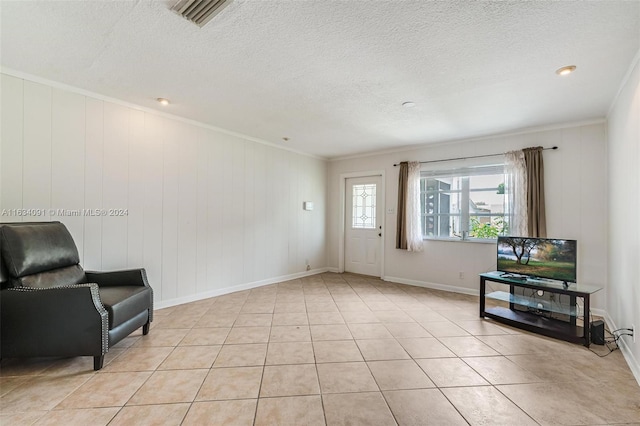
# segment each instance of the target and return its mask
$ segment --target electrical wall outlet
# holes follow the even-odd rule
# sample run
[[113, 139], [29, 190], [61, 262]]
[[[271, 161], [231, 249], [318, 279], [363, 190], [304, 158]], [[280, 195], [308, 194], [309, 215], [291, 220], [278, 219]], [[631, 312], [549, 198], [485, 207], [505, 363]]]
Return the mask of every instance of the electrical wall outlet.
[[459, 278], [460, 280], [464, 280], [465, 276], [465, 273], [462, 271], [460, 271], [459, 274]]

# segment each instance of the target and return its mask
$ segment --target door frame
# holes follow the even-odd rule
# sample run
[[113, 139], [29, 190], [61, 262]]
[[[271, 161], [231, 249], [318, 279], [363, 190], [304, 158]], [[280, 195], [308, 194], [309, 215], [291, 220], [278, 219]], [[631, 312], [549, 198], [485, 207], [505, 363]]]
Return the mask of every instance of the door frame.
[[346, 183], [348, 178], [355, 178], [375, 176], [381, 178], [381, 190], [376, 192], [377, 200], [382, 206], [382, 216], [379, 223], [383, 226], [380, 244], [380, 278], [384, 280], [385, 262], [384, 262], [386, 226], [386, 207], [385, 169], [369, 171], [355, 172], [340, 174], [340, 178], [339, 182], [340, 188], [340, 216], [338, 242], [338, 270], [341, 274], [345, 272], [345, 245], [346, 203]]

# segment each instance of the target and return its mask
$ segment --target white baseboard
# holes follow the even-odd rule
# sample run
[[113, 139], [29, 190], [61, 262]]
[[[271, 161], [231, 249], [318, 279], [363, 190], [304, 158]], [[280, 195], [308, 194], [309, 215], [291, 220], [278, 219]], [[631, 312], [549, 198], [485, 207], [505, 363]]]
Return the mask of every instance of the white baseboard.
[[327, 272], [337, 273], [341, 273], [339, 269], [339, 268], [334, 267], [325, 268], [327, 269]]
[[475, 296], [479, 296], [479, 289], [471, 289], [464, 287], [460, 287], [441, 284], [408, 279], [395, 277], [386, 276], [382, 278], [385, 281], [411, 285], [421, 287], [463, 294]]
[[228, 287], [202, 292], [187, 296], [166, 300], [159, 301], [154, 303], [154, 309], [160, 309], [192, 302], [236, 292], [255, 288], [267, 285], [296, 279], [327, 272], [330, 268], [319, 268], [308, 271], [270, 278], [263, 280], [240, 284]]
[[[640, 386], [640, 362], [636, 359], [634, 355], [631, 351], [624, 337], [618, 340], [618, 345], [631, 371]], [[597, 310], [602, 312], [602, 314], [596, 314], [602, 316], [610, 330], [617, 330], [618, 328], [614, 321], [606, 311], [602, 310]], [[595, 310], [593, 310], [595, 315]]]
[[592, 314], [606, 319], [604, 320], [606, 321], [607, 312], [603, 309], [595, 308], [590, 308], [591, 315]]

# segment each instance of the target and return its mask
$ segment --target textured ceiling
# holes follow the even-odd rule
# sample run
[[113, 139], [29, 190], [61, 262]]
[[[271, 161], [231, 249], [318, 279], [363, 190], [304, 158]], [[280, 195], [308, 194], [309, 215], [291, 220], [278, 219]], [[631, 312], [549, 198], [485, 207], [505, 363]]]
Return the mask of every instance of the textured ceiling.
[[[0, 6], [0, 63], [4, 67], [201, 122], [327, 158], [398, 147], [499, 133], [535, 126], [604, 117], [640, 44], [640, 1], [593, 1], [587, 2], [493, 1], [236, 0], [202, 29], [168, 10], [176, 1], [1, 1]], [[559, 67], [572, 64], [579, 66], [575, 73], [562, 79], [553, 73]], [[173, 104], [163, 109], [153, 100], [158, 97], [170, 98]], [[417, 103], [413, 109], [400, 107], [405, 100]]]

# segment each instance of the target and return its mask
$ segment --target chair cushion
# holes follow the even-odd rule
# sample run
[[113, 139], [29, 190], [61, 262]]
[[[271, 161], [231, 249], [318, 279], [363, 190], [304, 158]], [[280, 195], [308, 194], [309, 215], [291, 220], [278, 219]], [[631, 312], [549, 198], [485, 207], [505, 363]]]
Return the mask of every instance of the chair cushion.
[[100, 299], [108, 312], [109, 316], [109, 330], [113, 329], [151, 307], [151, 291], [149, 287], [139, 286], [108, 286], [99, 288]]
[[0, 237], [2, 241], [2, 254], [9, 277], [18, 278], [29, 275], [79, 264], [79, 255], [75, 244], [71, 235], [65, 226], [59, 222], [45, 222], [39, 223], [4, 224], [0, 228]]
[[12, 282], [14, 286], [19, 286], [41, 288], [51, 288], [76, 284], [86, 282], [85, 278], [85, 274], [82, 268], [78, 265], [75, 265], [61, 268], [13, 279]]

